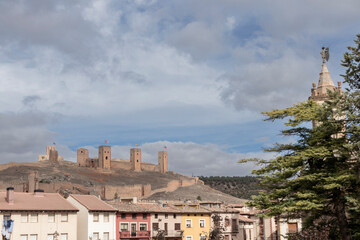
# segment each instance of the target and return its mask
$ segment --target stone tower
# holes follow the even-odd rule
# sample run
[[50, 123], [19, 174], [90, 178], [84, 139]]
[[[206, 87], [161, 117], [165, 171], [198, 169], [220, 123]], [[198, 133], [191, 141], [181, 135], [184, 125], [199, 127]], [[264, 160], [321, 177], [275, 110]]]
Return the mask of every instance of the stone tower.
[[159, 168], [161, 173], [166, 173], [167, 171], [167, 152], [165, 151], [159, 151], [158, 154], [158, 162]]
[[56, 150], [51, 149], [49, 153], [49, 161], [52, 162], [58, 162], [58, 151]]
[[[329, 72], [325, 63], [328, 59], [328, 55], [326, 60], [324, 54], [324, 49], [323, 47], [323, 52], [321, 53], [323, 57], [323, 62], [322, 66], [318, 83], [317, 87], [315, 82], [312, 84], [311, 95], [308, 100], [312, 100], [319, 104], [323, 104], [325, 101], [330, 99], [328, 92], [328, 91], [337, 92], [342, 95], [341, 82], [338, 82], [337, 87], [334, 84], [332, 80]], [[317, 126], [319, 126], [320, 123], [316, 121], [313, 121], [313, 128]], [[333, 137], [338, 137], [342, 136], [342, 133], [338, 133]], [[342, 119], [345, 117], [343, 116], [339, 116], [335, 118], [338, 119]]]
[[51, 150], [54, 150], [55, 152], [56, 148], [53, 144], [52, 146], [46, 146], [46, 154], [48, 157], [49, 158]]
[[86, 161], [89, 157], [89, 153], [87, 149], [83, 148], [79, 148], [78, 150], [77, 148], [77, 160], [78, 166], [85, 167], [86, 165]]
[[130, 160], [131, 166], [133, 171], [141, 171], [141, 149], [139, 148], [134, 148], [130, 149]]
[[99, 160], [99, 167], [101, 168], [110, 170], [111, 168], [111, 147], [109, 146], [99, 146], [99, 156], [98, 154]]
[[333, 83], [329, 72], [325, 63], [323, 63], [320, 74], [320, 75], [317, 87], [315, 82], [314, 84], [313, 82], [313, 87], [311, 90], [311, 95], [308, 100], [312, 100], [320, 104], [329, 99], [328, 90], [333, 91], [337, 91], [341, 94], [342, 93], [341, 86], [341, 82], [338, 82], [338, 86], [336, 87]]
[[37, 171], [31, 171], [28, 175], [28, 187], [27, 191], [31, 193], [35, 192], [33, 191], [39, 188], [39, 180], [38, 182], [39, 176], [39, 172]]

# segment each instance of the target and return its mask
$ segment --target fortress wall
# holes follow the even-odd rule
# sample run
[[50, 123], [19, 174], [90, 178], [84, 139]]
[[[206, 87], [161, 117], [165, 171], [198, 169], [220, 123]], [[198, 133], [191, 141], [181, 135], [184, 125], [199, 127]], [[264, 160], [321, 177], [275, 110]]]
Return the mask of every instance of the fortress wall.
[[25, 182], [24, 183], [14, 182], [8, 182], [0, 181], [0, 191], [7, 191], [5, 190], [9, 187], [14, 187], [14, 191], [17, 192], [24, 192], [22, 191], [26, 190], [27, 186]]
[[96, 187], [97, 191], [103, 193], [100, 195], [106, 199], [113, 199], [115, 195], [116, 192], [119, 197], [136, 197], [140, 198], [146, 195], [147, 196], [151, 194], [151, 185], [149, 184], [145, 185], [137, 184], [136, 185], [118, 186], [102, 186]]
[[181, 186], [184, 187], [190, 186], [195, 184], [197, 182], [196, 179], [193, 179], [189, 180], [181, 180]]
[[111, 169], [118, 169], [131, 170], [131, 163], [129, 162], [123, 162], [115, 161], [111, 161]]
[[142, 162], [141, 169], [142, 167], [142, 171], [149, 171], [156, 172], [160, 172], [160, 169], [158, 165], [150, 164], [151, 163], [146, 163]]

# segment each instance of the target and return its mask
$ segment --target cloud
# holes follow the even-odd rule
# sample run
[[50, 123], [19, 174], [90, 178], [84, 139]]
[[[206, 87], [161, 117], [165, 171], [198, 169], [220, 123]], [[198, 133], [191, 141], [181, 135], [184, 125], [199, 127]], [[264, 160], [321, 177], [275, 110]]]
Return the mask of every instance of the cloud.
[[46, 114], [35, 112], [30, 112], [14, 113], [9, 112], [5, 113], [0, 113], [0, 125], [2, 126], [0, 129], [0, 152], [1, 154], [0, 163], [15, 162], [28, 162], [37, 161], [37, 156], [44, 153], [46, 145], [51, 145], [54, 141], [56, 133], [49, 131], [46, 125], [51, 119]]

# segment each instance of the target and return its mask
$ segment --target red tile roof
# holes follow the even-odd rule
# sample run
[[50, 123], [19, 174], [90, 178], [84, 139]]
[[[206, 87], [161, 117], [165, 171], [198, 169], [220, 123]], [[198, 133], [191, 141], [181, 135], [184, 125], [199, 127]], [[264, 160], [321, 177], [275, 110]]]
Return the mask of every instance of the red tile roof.
[[93, 195], [85, 195], [71, 194], [70, 196], [80, 203], [81, 204], [90, 211], [103, 211], [116, 212], [117, 210], [97, 197]]
[[14, 204], [9, 204], [6, 200], [6, 192], [2, 191], [0, 193], [0, 211], [78, 211], [78, 209], [60, 195], [57, 193], [43, 193], [43, 196], [37, 196], [33, 193], [14, 192]]

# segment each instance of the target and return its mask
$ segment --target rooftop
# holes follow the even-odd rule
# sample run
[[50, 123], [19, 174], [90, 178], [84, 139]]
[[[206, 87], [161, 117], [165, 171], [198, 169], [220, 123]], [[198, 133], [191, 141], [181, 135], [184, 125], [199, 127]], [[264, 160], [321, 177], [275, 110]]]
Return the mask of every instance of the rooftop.
[[0, 211], [78, 211], [78, 209], [60, 195], [57, 193], [45, 193], [41, 196], [37, 196], [33, 193], [14, 192], [13, 198], [15, 203], [9, 204], [6, 200], [6, 191], [0, 191]]
[[116, 212], [117, 210], [110, 205], [106, 203], [97, 197], [93, 195], [87, 195], [71, 194], [70, 197], [71, 197], [81, 204], [90, 211], [101, 211]]

